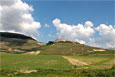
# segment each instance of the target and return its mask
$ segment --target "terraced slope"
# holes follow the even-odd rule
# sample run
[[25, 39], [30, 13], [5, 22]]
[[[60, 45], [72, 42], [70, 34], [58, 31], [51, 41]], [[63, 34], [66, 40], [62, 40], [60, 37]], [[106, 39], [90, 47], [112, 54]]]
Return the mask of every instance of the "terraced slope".
[[40, 43], [31, 37], [25, 35], [13, 33], [4, 32], [0, 32], [0, 51], [1, 51], [5, 52], [3, 51], [8, 52], [13, 52], [11, 51], [16, 52], [29, 51], [34, 50], [34, 48], [41, 46], [37, 43]]

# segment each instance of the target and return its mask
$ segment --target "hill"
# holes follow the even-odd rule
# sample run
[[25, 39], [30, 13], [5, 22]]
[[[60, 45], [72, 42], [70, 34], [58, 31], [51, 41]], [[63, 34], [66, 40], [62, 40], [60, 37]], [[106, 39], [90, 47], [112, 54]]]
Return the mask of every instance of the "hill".
[[45, 45], [39, 48], [39, 49], [41, 52], [41, 54], [46, 54], [61, 55], [74, 55], [85, 54], [90, 52], [101, 51], [107, 51], [104, 49], [98, 48], [89, 46], [82, 44], [81, 44], [77, 42], [67, 40], [63, 39], [58, 39], [54, 41], [48, 41], [50, 42], [46, 44], [48, 45]]
[[[38, 42], [34, 39], [28, 36], [27, 36], [20, 34], [6, 33], [6, 32], [4, 33], [0, 33], [1, 38], [0, 43], [1, 48], [0, 51], [4, 51], [3, 52], [0, 52], [1, 56], [1, 60], [0, 71], [2, 77], [30, 77], [28, 76], [41, 77], [101, 77], [99, 76], [108, 77], [113, 77], [115, 76], [114, 73], [115, 73], [114, 68], [115, 70], [114, 55], [115, 51], [113, 50], [107, 50], [99, 48], [87, 46], [88, 45], [81, 44], [77, 42], [72, 41], [63, 39], [58, 39], [54, 41], [49, 41], [45, 46], [44, 43]], [[16, 54], [13, 52], [22, 52], [25, 51], [24, 54]], [[36, 53], [37, 54], [36, 55], [28, 55], [28, 53]], [[2, 53], [5, 52], [7, 52], [5, 51], [12, 52], [15, 54], [7, 53]], [[37, 55], [38, 53], [39, 53], [41, 54]], [[26, 52], [29, 51], [31, 52]]]
[[57, 39], [54, 41], [50, 41], [46, 44], [39, 42], [32, 38], [32, 37], [21, 34], [14, 33], [4, 32], [0, 32], [1, 39], [0, 40], [0, 47], [1, 45], [0, 51], [3, 52], [14, 52], [12, 53], [17, 52], [15, 53], [19, 52], [23, 52], [23, 53], [27, 52], [31, 52], [33, 53], [35, 51], [39, 51], [40, 54], [46, 54], [61, 55], [74, 55], [85, 54], [98, 51], [100, 52], [101, 51], [107, 51], [104, 49], [98, 48], [89, 46], [82, 44], [81, 44], [77, 42], [72, 41], [64, 39]]
[[8, 52], [18, 52], [31, 51], [35, 49], [35, 48], [40, 46], [40, 42], [37, 41], [31, 37], [21, 34], [14, 33], [4, 32], [0, 32], [0, 47], [1, 45], [0, 51], [5, 52], [3, 51]]

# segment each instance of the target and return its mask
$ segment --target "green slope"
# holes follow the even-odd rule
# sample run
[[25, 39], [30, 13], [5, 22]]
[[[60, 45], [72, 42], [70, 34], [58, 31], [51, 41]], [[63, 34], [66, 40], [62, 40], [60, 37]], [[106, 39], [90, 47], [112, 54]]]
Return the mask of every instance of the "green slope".
[[47, 54], [60, 55], [74, 55], [85, 54], [91, 51], [93, 51], [93, 49], [99, 49], [99, 48], [87, 46], [87, 45], [80, 44], [76, 42], [56, 42], [58, 43], [52, 42], [51, 44], [51, 41], [49, 45], [49, 43], [46, 45], [39, 48], [39, 49], [41, 52], [41, 54]]
[[[42, 52], [39, 54], [46, 54], [61, 55], [73, 55], [86, 54], [90, 52], [94, 52], [94, 49], [101, 49], [99, 48], [93, 47], [82, 44], [75, 42], [63, 39], [57, 39], [56, 41], [52, 41], [51, 43], [51, 41], [46, 45], [45, 46], [42, 42], [40, 46], [40, 42], [37, 41], [31, 37], [20, 34], [12, 33], [4, 32], [0, 32], [1, 39], [0, 40], [0, 47], [1, 45], [0, 51], [5, 52], [14, 52], [12, 53], [17, 52], [15, 53], [20, 52], [36, 51], [40, 50]], [[41, 46], [42, 45], [44, 46]]]

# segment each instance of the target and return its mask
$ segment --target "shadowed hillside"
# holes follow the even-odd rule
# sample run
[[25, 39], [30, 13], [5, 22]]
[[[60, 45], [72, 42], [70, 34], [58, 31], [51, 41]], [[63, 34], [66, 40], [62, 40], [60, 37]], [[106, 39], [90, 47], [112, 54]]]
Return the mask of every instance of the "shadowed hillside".
[[38, 42], [34, 39], [31, 37], [20, 34], [15, 33], [1, 32], [0, 33], [0, 44], [1, 48], [0, 49], [1, 51], [12, 52], [13, 51], [17, 52], [30, 51], [34, 50], [34, 48], [41, 46], [37, 43], [41, 43], [39, 42]]
[[[29, 39], [34, 40], [34, 39], [28, 36], [26, 36], [22, 34], [13, 33], [5, 32], [0, 32], [0, 36], [2, 37], [11, 38], [22, 39], [26, 39], [24, 40]], [[1, 38], [1, 40], [2, 40], [2, 39]]]

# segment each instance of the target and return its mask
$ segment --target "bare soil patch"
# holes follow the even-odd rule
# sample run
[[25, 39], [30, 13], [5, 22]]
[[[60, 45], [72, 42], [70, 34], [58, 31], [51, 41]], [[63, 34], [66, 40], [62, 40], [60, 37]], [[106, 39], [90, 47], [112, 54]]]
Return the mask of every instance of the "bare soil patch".
[[20, 73], [28, 73], [37, 72], [37, 70], [19, 70]]
[[40, 51], [34, 51], [25, 53], [23, 54], [40, 54]]

